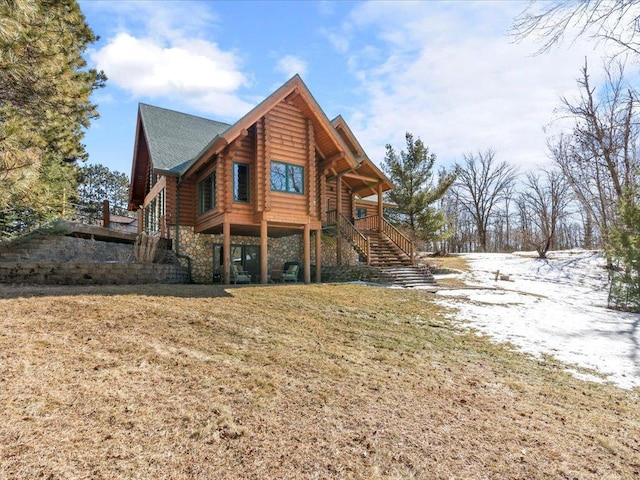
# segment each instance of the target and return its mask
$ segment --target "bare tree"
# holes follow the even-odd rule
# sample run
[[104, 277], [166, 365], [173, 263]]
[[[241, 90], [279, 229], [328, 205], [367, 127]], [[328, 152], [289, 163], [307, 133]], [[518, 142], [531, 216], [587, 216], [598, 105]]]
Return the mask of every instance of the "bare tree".
[[489, 243], [488, 232], [490, 221], [498, 206], [514, 183], [517, 175], [516, 169], [505, 162], [495, 163], [495, 152], [490, 149], [482, 153], [464, 155], [464, 165], [457, 165], [458, 173], [457, 186], [459, 190], [461, 205], [474, 219], [478, 241], [478, 246], [481, 251], [487, 251]]
[[574, 38], [587, 35], [597, 41], [604, 41], [619, 47], [618, 53], [630, 52], [640, 56], [640, 6], [636, 0], [561, 0], [557, 1], [533, 2], [515, 19], [510, 32], [518, 42], [528, 37], [536, 36], [541, 45], [538, 53], [546, 52], [552, 47], [562, 42], [567, 34]]
[[547, 171], [543, 174], [531, 173], [527, 174], [523, 192], [519, 196], [518, 203], [520, 215], [523, 220], [522, 230], [523, 240], [526, 244], [534, 247], [540, 258], [546, 258], [547, 251], [557, 248], [558, 242], [557, 236], [560, 228], [560, 223], [568, 214], [568, 206], [571, 200], [571, 192], [569, 184], [563, 174], [558, 171]]
[[572, 135], [563, 135], [548, 143], [551, 156], [566, 177], [586, 212], [586, 218], [593, 222], [602, 240], [606, 241], [611, 230], [619, 222], [617, 207], [636, 183], [640, 164], [637, 153], [638, 130], [637, 117], [638, 101], [635, 92], [623, 82], [623, 66], [618, 63], [606, 65], [607, 83], [602, 87], [599, 98], [590, 83], [586, 63], [582, 70], [582, 75], [578, 82], [582, 94], [576, 103], [563, 99], [566, 111], [575, 120]]

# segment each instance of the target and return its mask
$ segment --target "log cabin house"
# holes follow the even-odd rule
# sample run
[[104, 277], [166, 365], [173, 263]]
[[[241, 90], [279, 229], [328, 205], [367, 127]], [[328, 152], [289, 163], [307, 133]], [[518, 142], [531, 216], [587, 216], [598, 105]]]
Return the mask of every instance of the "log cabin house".
[[[371, 263], [371, 236], [376, 234], [392, 240], [398, 253], [412, 259], [412, 245], [383, 218], [383, 193], [393, 185], [368, 157], [342, 117], [329, 120], [300, 77], [296, 75], [234, 124], [227, 124], [145, 104], [139, 104], [128, 209], [138, 212], [139, 232], [153, 233], [169, 239], [178, 257], [189, 257], [193, 267], [193, 280], [200, 283], [221, 282], [230, 284], [236, 264], [249, 273], [252, 282], [266, 283], [272, 280], [271, 273], [288, 262], [297, 262], [301, 268], [300, 282], [321, 281], [321, 267], [355, 261]], [[374, 194], [376, 201], [365, 200]]]

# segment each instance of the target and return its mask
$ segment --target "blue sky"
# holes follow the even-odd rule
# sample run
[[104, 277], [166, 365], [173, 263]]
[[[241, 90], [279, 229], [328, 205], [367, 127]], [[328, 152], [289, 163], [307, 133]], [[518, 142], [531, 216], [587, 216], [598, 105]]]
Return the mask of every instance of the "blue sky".
[[594, 84], [601, 80], [603, 48], [586, 39], [570, 40], [547, 54], [536, 56], [537, 46], [533, 40], [515, 45], [507, 34], [513, 18], [529, 4], [512, 1], [392, 2], [302, 1], [298, 2], [106, 1], [80, 1], [89, 26], [102, 38], [86, 53], [89, 65], [105, 71], [109, 79], [105, 88], [93, 94], [101, 116], [86, 133], [85, 142], [91, 161], [130, 175], [138, 101], [231, 123], [243, 115], [293, 75], [299, 73], [329, 118], [342, 114], [371, 158], [380, 165], [387, 142], [402, 149], [406, 130], [421, 138], [438, 157], [437, 165], [451, 165], [465, 154], [493, 148], [497, 159], [514, 163], [524, 170], [547, 164], [545, 138], [561, 130], [560, 96], [577, 96], [576, 81], [586, 56]]

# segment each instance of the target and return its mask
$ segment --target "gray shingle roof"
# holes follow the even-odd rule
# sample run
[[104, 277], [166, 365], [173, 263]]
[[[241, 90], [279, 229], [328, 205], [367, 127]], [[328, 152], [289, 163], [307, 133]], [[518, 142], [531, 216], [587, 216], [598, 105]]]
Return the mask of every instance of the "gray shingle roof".
[[228, 124], [141, 103], [139, 107], [145, 134], [153, 165], [155, 169], [178, 174], [184, 171], [189, 166], [211, 141], [230, 127]]

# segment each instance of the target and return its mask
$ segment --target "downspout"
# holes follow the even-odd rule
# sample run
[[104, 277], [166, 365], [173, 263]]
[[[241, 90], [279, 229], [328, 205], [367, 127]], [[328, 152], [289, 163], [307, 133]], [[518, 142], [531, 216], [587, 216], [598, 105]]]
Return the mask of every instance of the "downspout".
[[176, 192], [175, 213], [175, 226], [174, 245], [174, 249], [176, 258], [186, 260], [187, 264], [188, 272], [188, 282], [189, 284], [193, 283], [192, 276], [192, 261], [190, 257], [179, 253], [179, 214], [180, 196], [179, 192], [180, 186], [183, 180], [182, 175], [180, 175], [177, 182]]

